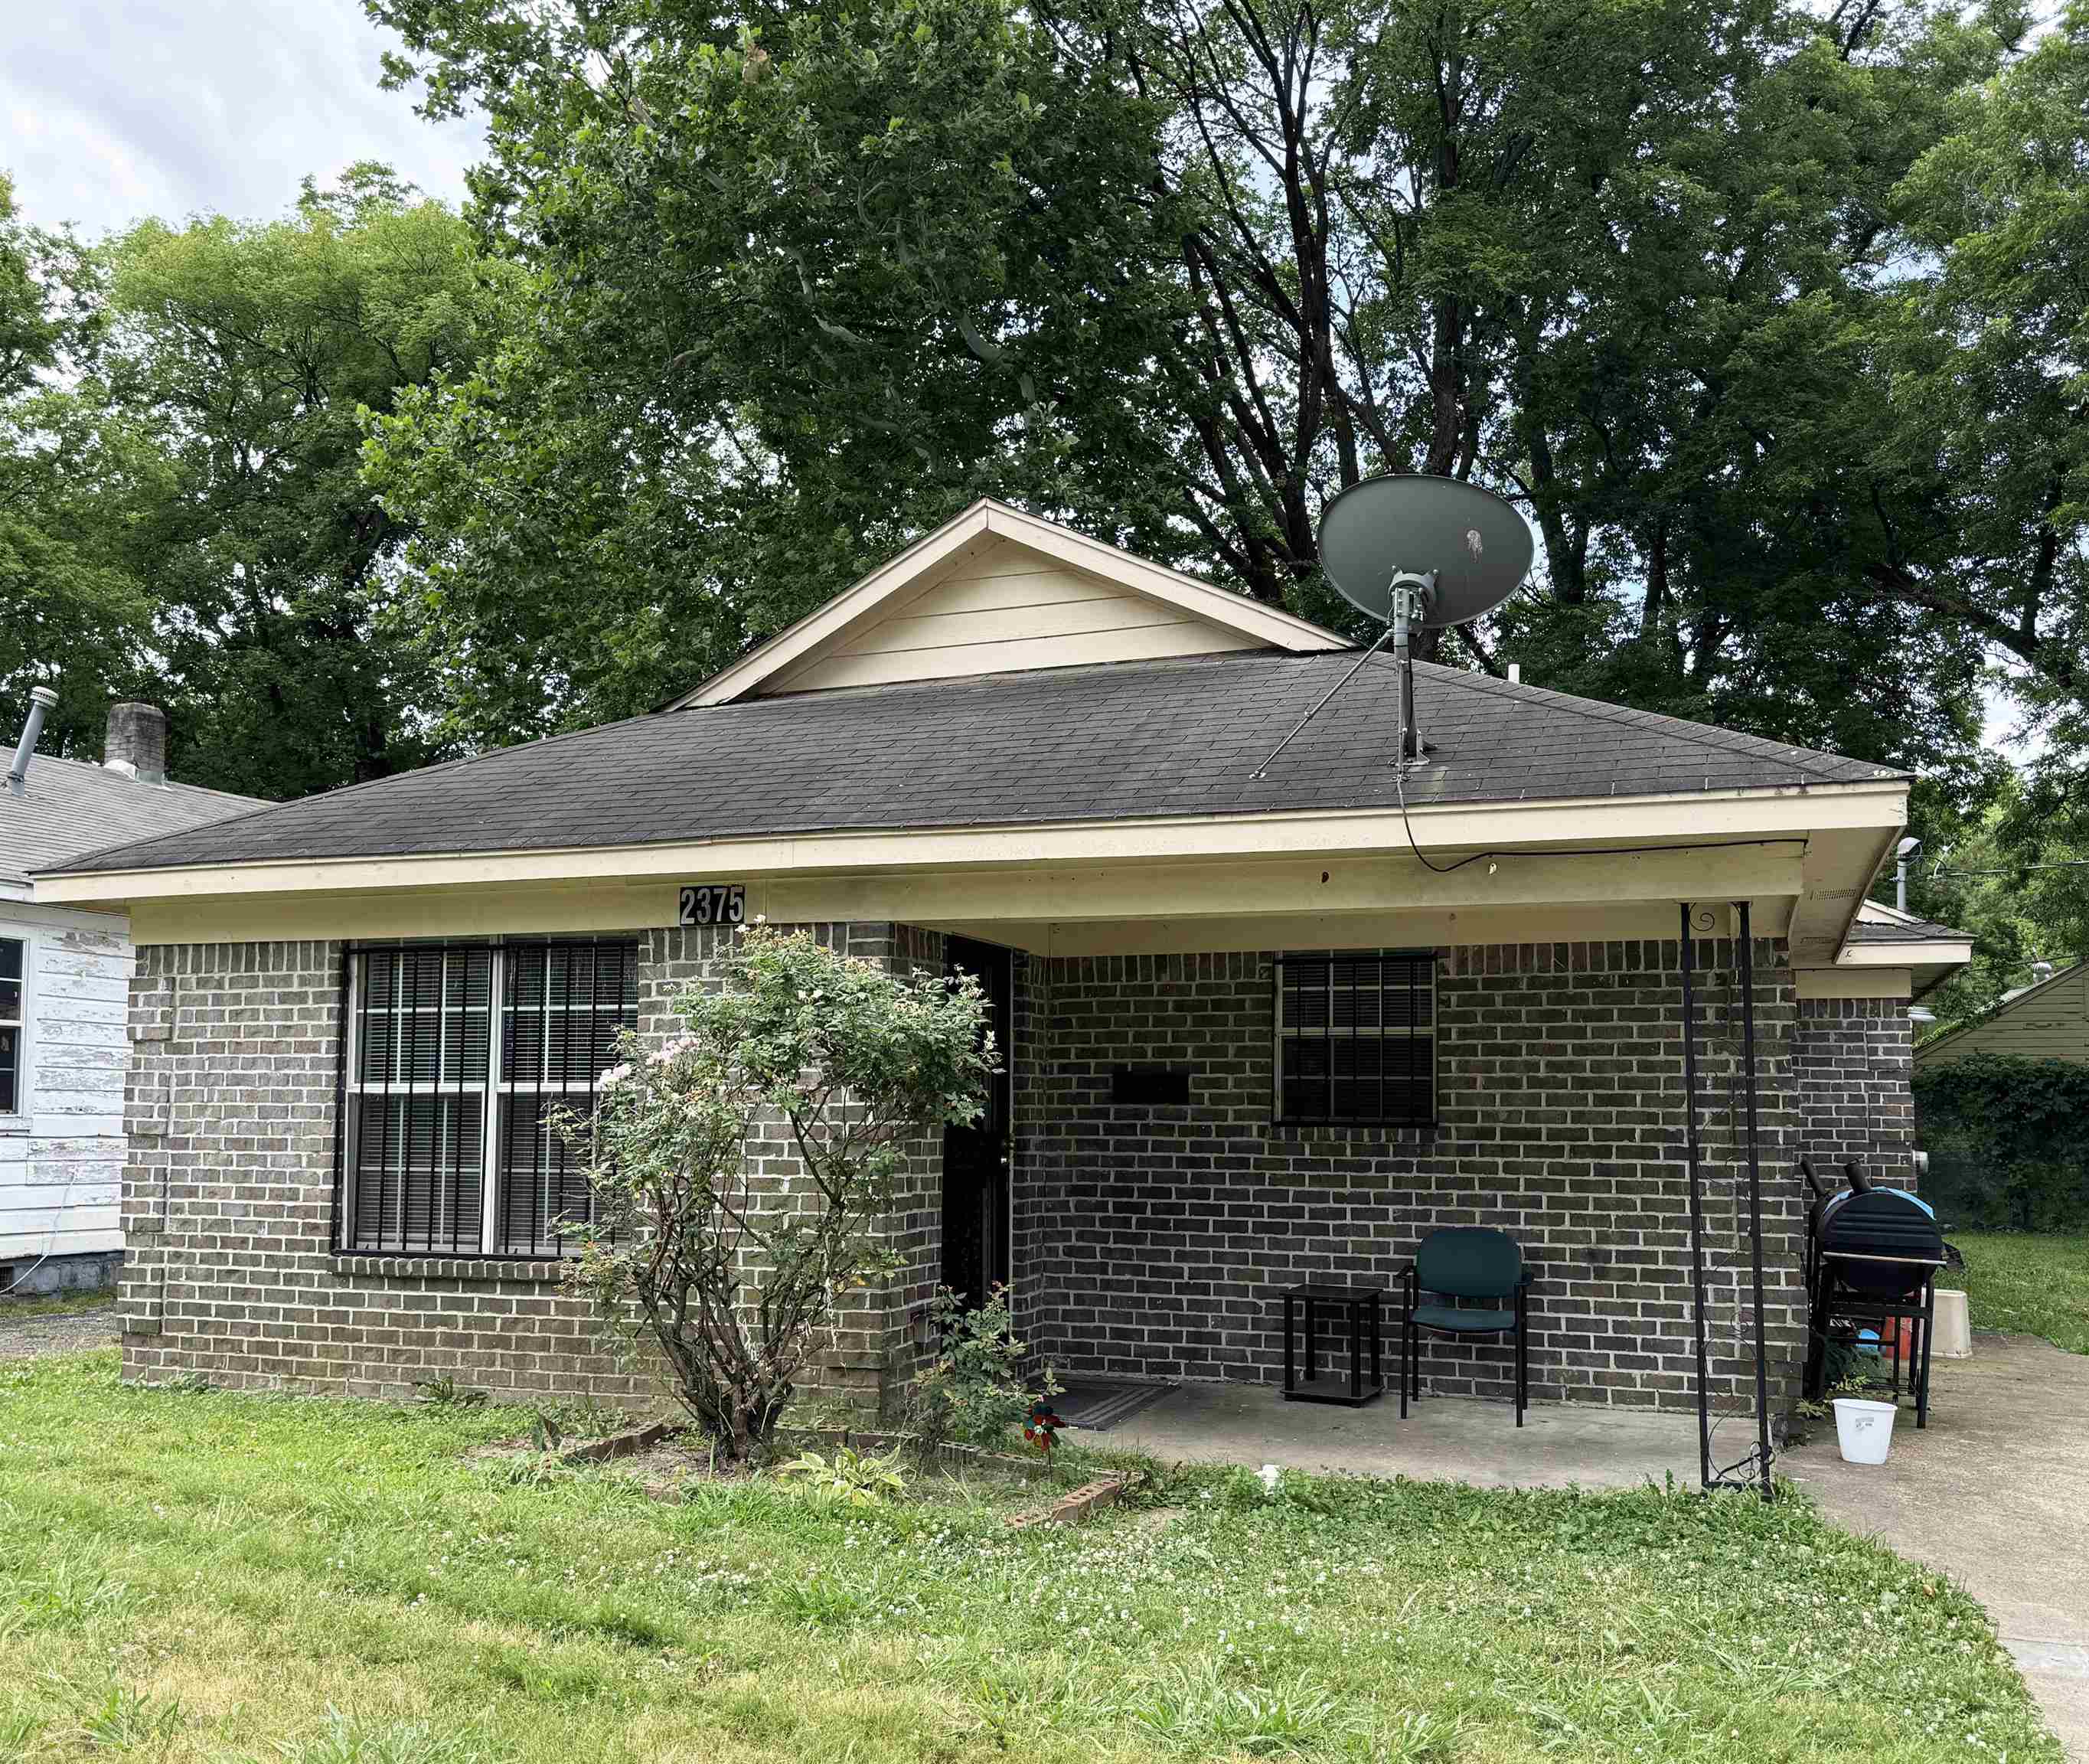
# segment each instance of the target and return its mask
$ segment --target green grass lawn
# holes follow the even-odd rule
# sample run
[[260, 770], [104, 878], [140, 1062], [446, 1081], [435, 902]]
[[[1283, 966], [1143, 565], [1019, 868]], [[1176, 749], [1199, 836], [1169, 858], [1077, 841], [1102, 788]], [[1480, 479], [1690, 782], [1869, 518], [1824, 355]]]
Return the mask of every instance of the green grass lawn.
[[603, 1470], [533, 1477], [460, 1454], [527, 1423], [517, 1411], [386, 1406], [120, 1386], [111, 1354], [0, 1367], [0, 1757], [449, 1764], [473, 1760], [1172, 1760], [1293, 1754], [1330, 1759], [2058, 1760], [1979, 1607], [1935, 1577], [1829, 1526], [1803, 1503], [1678, 1494], [1486, 1494], [1437, 1485], [1297, 1479], [1272, 1500], [1245, 1471], [1160, 1479], [1152, 1498], [1078, 1530], [1010, 1530], [993, 1504], [945, 1498], [843, 1510], [770, 1479], [714, 1485], [683, 1506], [660, 1504]]
[[2089, 1233], [2045, 1234], [1953, 1230], [1948, 1234], [1965, 1255], [1967, 1268], [1941, 1276], [1940, 1283], [1967, 1290], [1971, 1320], [1975, 1328], [2036, 1334], [2075, 1353], [2089, 1354]]

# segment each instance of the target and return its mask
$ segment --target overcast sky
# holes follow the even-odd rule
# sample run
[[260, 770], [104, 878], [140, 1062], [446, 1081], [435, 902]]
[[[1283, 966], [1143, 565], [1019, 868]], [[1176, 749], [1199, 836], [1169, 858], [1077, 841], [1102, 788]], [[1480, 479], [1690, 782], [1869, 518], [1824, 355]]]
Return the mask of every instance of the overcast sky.
[[382, 159], [433, 195], [461, 200], [463, 170], [478, 153], [478, 131], [467, 123], [430, 124], [414, 115], [409, 94], [380, 89], [380, 58], [388, 42], [354, 0], [0, 0], [0, 167], [13, 174], [24, 216], [46, 227], [70, 221], [92, 236], [152, 213], [174, 220], [198, 211], [270, 218], [290, 205], [307, 173], [325, 180], [358, 159]]

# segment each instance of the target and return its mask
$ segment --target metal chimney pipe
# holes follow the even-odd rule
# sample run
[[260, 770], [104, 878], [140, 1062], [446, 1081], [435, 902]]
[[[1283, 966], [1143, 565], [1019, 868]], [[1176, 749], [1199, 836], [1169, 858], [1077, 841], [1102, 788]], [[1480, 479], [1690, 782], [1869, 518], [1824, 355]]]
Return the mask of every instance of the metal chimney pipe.
[[1896, 849], [1896, 909], [1903, 912], [1907, 912], [1907, 891], [1909, 861], [1915, 852], [1920, 849], [1921, 840], [1908, 836], [1900, 840]]
[[40, 685], [32, 688], [30, 709], [7, 778], [9, 792], [17, 796], [25, 794], [27, 774], [49, 711], [58, 703], [58, 694], [50, 686]]

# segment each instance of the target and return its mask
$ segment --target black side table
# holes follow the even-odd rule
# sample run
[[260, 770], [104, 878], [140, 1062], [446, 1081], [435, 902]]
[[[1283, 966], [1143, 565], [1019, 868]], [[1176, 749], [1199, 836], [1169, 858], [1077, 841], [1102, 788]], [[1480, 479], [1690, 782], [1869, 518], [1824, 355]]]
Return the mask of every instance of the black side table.
[[[1360, 1406], [1383, 1395], [1381, 1337], [1381, 1307], [1386, 1288], [1306, 1283], [1285, 1291], [1285, 1376], [1283, 1393], [1285, 1399]], [[1294, 1342], [1297, 1333], [1297, 1311], [1303, 1303], [1305, 1339], [1304, 1383], [1318, 1381], [1318, 1334], [1323, 1311], [1340, 1312], [1346, 1321], [1349, 1352], [1349, 1389], [1346, 1393], [1303, 1388], [1295, 1374]], [[1362, 1376], [1364, 1348], [1367, 1333], [1371, 1376], [1367, 1388]]]

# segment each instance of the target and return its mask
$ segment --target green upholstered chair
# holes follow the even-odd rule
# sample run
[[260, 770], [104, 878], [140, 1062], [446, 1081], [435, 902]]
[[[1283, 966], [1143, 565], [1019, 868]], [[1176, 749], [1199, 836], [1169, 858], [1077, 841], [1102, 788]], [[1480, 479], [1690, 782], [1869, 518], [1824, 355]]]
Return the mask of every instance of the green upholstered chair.
[[1420, 1336], [1424, 1330], [1454, 1337], [1509, 1334], [1513, 1341], [1516, 1425], [1521, 1428], [1528, 1401], [1528, 1291], [1531, 1276], [1516, 1239], [1501, 1231], [1474, 1226], [1439, 1229], [1426, 1237], [1403, 1271], [1405, 1299], [1402, 1337], [1401, 1415], [1405, 1416], [1410, 1397], [1418, 1401]]

